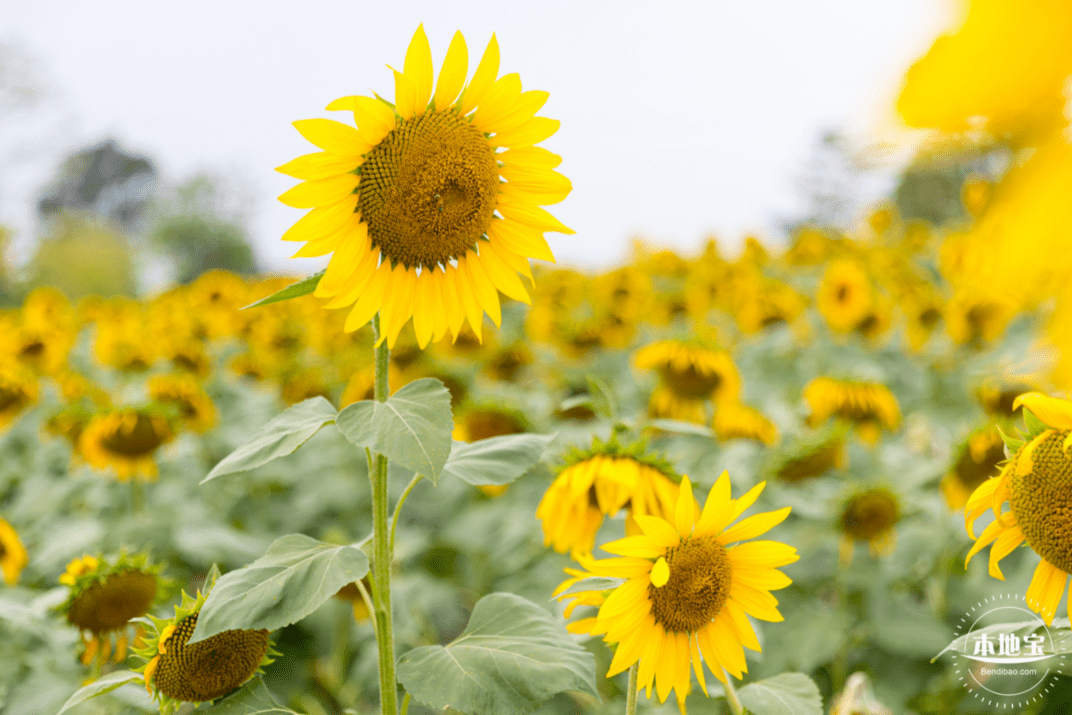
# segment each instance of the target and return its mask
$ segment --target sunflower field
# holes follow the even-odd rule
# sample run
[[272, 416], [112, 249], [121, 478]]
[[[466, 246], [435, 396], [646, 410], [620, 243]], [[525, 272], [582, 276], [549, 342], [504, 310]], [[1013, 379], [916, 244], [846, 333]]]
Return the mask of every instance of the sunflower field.
[[[539, 146], [559, 124], [538, 114], [549, 94], [522, 90], [517, 74], [503, 74], [494, 36], [474, 64], [459, 32], [436, 71], [423, 27], [412, 37], [390, 102], [377, 95], [341, 97], [326, 108], [344, 118], [295, 121], [312, 150], [278, 169], [299, 182], [279, 199], [304, 212], [282, 239], [298, 242], [298, 256], [331, 256], [316, 276], [247, 278], [217, 270], [154, 296], [69, 299], [55, 288], [37, 287], [0, 319], [0, 714], [205, 712], [227, 715], [688, 713], [775, 715], [862, 715], [1072, 711], [1067, 583], [1072, 559], [1072, 351], [1072, 154], [1064, 109], [1072, 13], [1055, 2], [1023, 17], [1008, 4], [977, 1], [962, 28], [940, 40], [908, 73], [897, 108], [906, 124], [935, 131], [925, 160], [967, 165], [944, 221], [924, 221], [891, 196], [852, 231], [812, 223], [794, 228], [784, 249], [750, 239], [732, 256], [713, 241], [689, 256], [637, 242], [628, 263], [597, 274], [555, 266], [547, 235], [573, 233], [547, 210], [571, 192], [556, 155]], [[1013, 21], [1028, 25], [1030, 42], [993, 45]]]

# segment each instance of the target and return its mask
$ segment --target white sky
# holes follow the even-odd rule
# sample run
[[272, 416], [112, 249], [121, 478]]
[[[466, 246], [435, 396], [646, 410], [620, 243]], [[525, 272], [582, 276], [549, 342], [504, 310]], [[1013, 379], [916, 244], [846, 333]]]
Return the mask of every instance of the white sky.
[[40, 60], [43, 74], [73, 118], [54, 139], [45, 167], [0, 179], [0, 221], [30, 235], [31, 199], [66, 151], [112, 135], [125, 149], [152, 157], [167, 182], [207, 170], [236, 174], [249, 181], [256, 198], [250, 228], [268, 267], [301, 273], [318, 269], [325, 260], [286, 261], [297, 247], [277, 239], [302, 213], [274, 200], [295, 182], [272, 169], [312, 149], [289, 123], [297, 118], [345, 116], [322, 110], [334, 97], [377, 91], [390, 98], [394, 86], [386, 63], [400, 68], [414, 28], [423, 21], [437, 67], [456, 28], [467, 37], [472, 72], [492, 32], [497, 33], [502, 53], [501, 72], [519, 72], [525, 87], [551, 92], [541, 114], [562, 120], [562, 129], [543, 145], [564, 157], [560, 170], [574, 182], [571, 196], [551, 210], [578, 233], [574, 236], [548, 235], [559, 262], [601, 267], [623, 258], [634, 235], [692, 252], [713, 232], [730, 248], [749, 230], [777, 242], [779, 219], [798, 215], [803, 206], [797, 182], [823, 131], [838, 127], [868, 142], [895, 126], [891, 108], [904, 71], [948, 25], [952, 13], [940, 0], [774, 0], [693, 2], [408, 2], [188, 0], [166, 4], [131, 0], [0, 2], [0, 41], [13, 42]]

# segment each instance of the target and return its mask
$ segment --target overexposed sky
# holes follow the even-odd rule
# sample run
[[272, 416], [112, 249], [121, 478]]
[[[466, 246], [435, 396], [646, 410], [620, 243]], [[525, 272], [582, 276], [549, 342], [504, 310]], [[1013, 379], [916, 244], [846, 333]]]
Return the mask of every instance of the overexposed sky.
[[324, 259], [286, 260], [297, 247], [277, 239], [301, 214], [274, 199], [295, 182], [272, 169], [312, 149], [289, 123], [300, 118], [345, 116], [322, 110], [335, 97], [376, 91], [390, 98], [394, 85], [386, 63], [400, 68], [414, 28], [423, 21], [437, 68], [456, 28], [467, 37], [471, 73], [493, 31], [501, 46], [501, 72], [519, 72], [525, 88], [551, 92], [541, 114], [562, 120], [561, 130], [543, 145], [564, 157], [560, 170], [574, 182], [571, 196], [551, 210], [578, 234], [548, 237], [559, 262], [603, 267], [625, 256], [633, 235], [691, 252], [716, 233], [731, 251], [746, 231], [779, 241], [778, 222], [803, 210], [799, 180], [822, 132], [838, 127], [866, 143], [895, 127], [891, 109], [904, 71], [948, 25], [953, 15], [944, 0], [782, 0], [683, 2], [410, 2], [195, 0], [167, 3], [127, 0], [0, 2], [0, 42], [12, 42], [35, 57], [65, 117], [46, 157], [0, 179], [0, 221], [31, 234], [32, 199], [66, 151], [112, 136], [126, 149], [152, 157], [165, 180], [173, 182], [205, 170], [236, 174], [249, 183], [255, 199], [249, 226], [265, 263], [272, 269], [306, 272], [320, 268]]

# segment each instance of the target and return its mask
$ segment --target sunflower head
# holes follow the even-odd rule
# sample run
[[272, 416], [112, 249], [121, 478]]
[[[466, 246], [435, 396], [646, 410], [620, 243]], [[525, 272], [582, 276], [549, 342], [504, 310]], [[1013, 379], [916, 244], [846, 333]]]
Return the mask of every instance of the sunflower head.
[[80, 454], [89, 464], [101, 470], [113, 470], [118, 481], [126, 481], [136, 477], [150, 482], [157, 477], [158, 471], [155, 460], [156, 451], [175, 436], [165, 414], [160, 408], [151, 405], [146, 407], [109, 409], [101, 411], [94, 415], [81, 431], [78, 442]]
[[793, 245], [783, 254], [783, 260], [788, 264], [794, 266], [812, 266], [823, 262], [830, 254], [835, 244], [835, 240], [817, 226], [809, 225], [799, 230], [795, 235]]
[[1012, 299], [1007, 296], [975, 289], [963, 289], [955, 294], [946, 305], [944, 317], [948, 333], [957, 344], [964, 344], [978, 348], [1000, 337], [1016, 311], [1016, 306]]
[[169, 406], [176, 410], [178, 421], [194, 432], [203, 433], [215, 425], [217, 418], [215, 405], [198, 380], [189, 372], [153, 376], [148, 382], [149, 397], [159, 405]]
[[873, 298], [871, 282], [862, 266], [854, 260], [840, 259], [829, 264], [824, 275], [817, 294], [817, 306], [832, 330], [836, 332], [845, 333], [857, 329], [872, 309]]
[[[607, 643], [618, 643], [607, 677], [615, 676], [639, 661], [637, 689], [656, 687], [661, 702], [675, 690], [680, 706], [691, 686], [690, 664], [702, 689], [707, 692], [703, 663], [722, 682], [728, 673], [740, 679], [747, 670], [743, 649], [761, 650], [748, 616], [769, 621], [783, 620], [771, 591], [788, 586], [792, 581], [777, 569], [799, 559], [794, 548], [774, 541], [749, 541], [785, 520], [789, 507], [737, 520], [764, 489], [761, 483], [737, 500], [731, 499], [729, 476], [724, 473], [713, 486], [701, 511], [695, 500], [689, 480], [683, 477], [672, 511], [664, 516], [634, 515], [629, 536], [601, 547], [618, 558], [599, 560], [581, 554], [582, 569], [567, 569], [572, 578], [561, 585], [554, 595], [572, 600], [565, 610], [568, 618], [576, 606], [597, 607], [597, 614], [569, 623], [570, 632], [602, 635]], [[619, 579], [621, 584], [608, 591], [584, 591], [565, 595], [567, 589], [582, 579], [594, 576]]]
[[727, 352], [696, 343], [676, 340], [655, 342], [639, 350], [633, 359], [638, 368], [658, 371], [660, 381], [649, 402], [649, 413], [654, 417], [665, 417], [687, 421], [706, 422], [706, 401], [711, 400], [718, 402], [735, 400], [740, 393], [741, 381], [736, 366]]
[[35, 374], [23, 365], [15, 361], [3, 360], [0, 364], [0, 430], [11, 423], [28, 407], [36, 402], [38, 398], [38, 380]]
[[887, 488], [873, 488], [856, 492], [843, 503], [838, 525], [844, 536], [844, 547], [849, 549], [850, 559], [852, 545], [856, 542], [867, 542], [873, 557], [890, 553], [895, 545], [895, 526], [901, 515], [901, 507], [897, 496]]
[[843, 380], [827, 377], [820, 377], [811, 381], [803, 390], [803, 397], [811, 409], [807, 420], [809, 425], [816, 426], [833, 417], [846, 421], [854, 425], [861, 439], [870, 444], [875, 444], [881, 436], [881, 429], [896, 430], [900, 425], [901, 413], [896, 399], [888, 387], [880, 383]]
[[531, 424], [523, 412], [498, 403], [487, 402], [483, 403], [463, 405], [455, 416], [453, 439], [464, 442], [474, 442], [494, 437], [528, 432]]
[[760, 411], [736, 401], [726, 401], [716, 406], [712, 427], [718, 439], [725, 441], [733, 439], [747, 439], [757, 441], [769, 446], [775, 444], [778, 439], [778, 431], [776, 426], [764, 415]]
[[159, 701], [162, 715], [174, 715], [183, 702], [199, 703], [214, 700], [241, 687], [279, 654], [269, 647], [269, 630], [228, 630], [191, 645], [188, 642], [196, 626], [199, 613], [215, 581], [215, 567], [210, 575], [204, 592], [198, 591], [195, 598], [183, 592], [181, 604], [175, 606], [175, 616], [168, 619], [159, 619], [150, 614], [143, 647], [134, 649], [135, 654], [148, 662], [136, 671], [144, 673], [145, 687], [152, 698]]
[[778, 456], [772, 469], [773, 477], [785, 483], [796, 484], [821, 475], [832, 469], [841, 468], [845, 462], [845, 449], [844, 430], [834, 430], [833, 432], [822, 435], [820, 439], [803, 443]]
[[545, 546], [549, 546], [561, 553], [571, 552], [586, 553], [593, 549], [597, 532], [605, 517], [614, 516], [624, 508], [631, 514], [666, 516], [677, 502], [679, 478], [667, 461], [659, 455], [649, 452], [645, 442], [623, 444], [615, 433], [605, 442], [595, 438], [591, 447], [584, 450], [573, 448], [564, 456], [564, 464], [537, 507], [536, 515], [542, 522]]
[[8, 586], [14, 586], [17, 582], [22, 571], [28, 563], [27, 553], [13, 527], [6, 520], [0, 519], [0, 574]]
[[998, 465], [1006, 459], [1004, 444], [998, 427], [994, 424], [989, 424], [971, 433], [961, 446], [951, 470], [943, 478], [940, 484], [941, 490], [950, 508], [956, 510], [964, 507], [970, 495], [983, 483], [996, 474]]
[[149, 369], [160, 354], [160, 346], [154, 335], [145, 328], [150, 323], [144, 307], [130, 299], [114, 299], [101, 306], [97, 315], [94, 351], [98, 362], [125, 372], [143, 372]]
[[68, 597], [58, 609], [68, 623], [82, 631], [84, 648], [82, 659], [85, 664], [95, 660], [101, 666], [114, 653], [113, 659], [117, 664], [125, 659], [129, 635], [128, 629], [133, 619], [145, 616], [160, 599], [169, 582], [160, 576], [161, 566], [152, 563], [146, 553], [130, 554], [124, 551], [110, 561], [101, 555], [88, 555], [72, 560], [59, 578], [60, 583], [70, 588]]
[[466, 84], [468, 53], [463, 36], [456, 32], [434, 87], [431, 51], [422, 26], [418, 28], [408, 49], [402, 71], [394, 70], [395, 96], [393, 104], [376, 97], [352, 96], [333, 101], [327, 109], [352, 111], [356, 127], [320, 118], [294, 123], [303, 136], [323, 151], [301, 157], [278, 169], [304, 182], [279, 197], [286, 205], [312, 210], [284, 235], [285, 240], [307, 241], [299, 256], [334, 254], [315, 292], [331, 309], [353, 305], [344, 327], [352, 331], [380, 314], [383, 339], [393, 346], [403, 325], [411, 319], [420, 348], [450, 332], [456, 338], [466, 320], [479, 340], [485, 311], [497, 326], [502, 319], [498, 293], [529, 304], [529, 295], [518, 274], [531, 278], [528, 258], [553, 259], [542, 235], [547, 231], [572, 232], [539, 206], [562, 201], [571, 189], [569, 181], [554, 170], [561, 159], [536, 145], [559, 129], [557, 121], [535, 116], [548, 98], [547, 92], [524, 91], [516, 73], [499, 77], [499, 48], [494, 36], [470, 81]]

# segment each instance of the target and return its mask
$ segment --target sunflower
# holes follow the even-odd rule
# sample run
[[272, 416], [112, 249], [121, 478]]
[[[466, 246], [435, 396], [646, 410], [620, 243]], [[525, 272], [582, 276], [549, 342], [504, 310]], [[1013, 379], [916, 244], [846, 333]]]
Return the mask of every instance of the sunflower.
[[597, 615], [568, 624], [570, 632], [603, 635], [606, 642], [618, 645], [607, 675], [617, 675], [639, 661], [637, 686], [650, 696], [654, 682], [661, 702], [675, 689], [680, 706], [690, 688], [690, 661], [702, 690], [707, 691], [702, 662], [723, 683], [727, 672], [740, 679], [747, 670], [743, 647], [759, 652], [761, 648], [748, 616], [767, 621], [783, 621], [771, 591], [789, 586], [791, 579], [776, 569], [799, 560], [795, 548], [773, 541], [742, 542], [764, 533], [786, 519], [790, 508], [757, 514], [730, 526], [757, 498], [765, 485], [761, 483], [737, 500], [732, 499], [728, 474], [723, 473], [712, 489], [701, 512], [694, 500], [690, 481], [683, 477], [674, 512], [665, 516], [636, 515], [634, 534], [601, 547], [620, 558], [581, 561], [586, 570], [573, 570], [574, 577], [558, 588], [557, 595], [581, 578], [595, 576], [626, 579], [607, 595], [592, 591], [557, 597], [576, 599], [567, 608], [567, 616], [575, 605], [598, 606]]
[[870, 444], [876, 444], [881, 435], [881, 429], [896, 430], [900, 425], [901, 413], [896, 399], [888, 387], [879, 383], [842, 380], [828, 377], [820, 377], [811, 381], [803, 390], [803, 396], [811, 411], [807, 419], [809, 426], [819, 425], [832, 416], [853, 423], [861, 439]]
[[643, 442], [624, 446], [614, 434], [606, 443], [595, 438], [590, 449], [572, 451], [566, 455], [565, 464], [541, 500], [536, 511], [537, 518], [541, 520], [544, 534], [544, 544], [559, 552], [589, 553], [593, 548], [597, 532], [606, 516], [614, 516], [624, 508], [634, 515], [650, 515], [669, 518], [678, 500], [678, 477], [668, 463], [659, 456], [648, 453]]
[[649, 413], [653, 416], [703, 423], [707, 399], [720, 402], [737, 398], [742, 384], [736, 367], [728, 353], [691, 342], [668, 340], [647, 345], [636, 353], [634, 361], [638, 368], [659, 370], [660, 384], [652, 394], [649, 405]]
[[0, 363], [0, 430], [14, 421], [24, 409], [36, 402], [38, 397], [38, 379], [28, 368], [17, 362], [7, 360]]
[[972, 493], [984, 482], [994, 475], [998, 465], [1006, 459], [1003, 441], [997, 424], [989, 424], [970, 434], [959, 450], [957, 458], [950, 471], [941, 479], [940, 488], [950, 508], [956, 510], [964, 507]]
[[217, 418], [215, 405], [198, 380], [191, 373], [176, 373], [165, 375], [160, 375], [150, 378], [147, 385], [151, 399], [157, 403], [176, 407], [183, 424], [198, 433], [203, 433], [215, 425]]
[[0, 570], [6, 583], [10, 586], [15, 586], [22, 571], [28, 563], [27, 553], [13, 527], [0, 517]]
[[[372, 364], [354, 372], [348, 380], [340, 397], [340, 409], [359, 401], [374, 399], [375, 377], [375, 368]], [[405, 383], [400, 370], [389, 363], [388, 370], [388, 380], [392, 394], [402, 387]]]
[[45, 316], [35, 317], [23, 308], [21, 319], [5, 326], [0, 337], [0, 352], [10, 353], [19, 361], [37, 373], [48, 375], [57, 373], [66, 365], [69, 352], [75, 341], [76, 333], [72, 321], [70, 327], [65, 327], [60, 324], [48, 322]]
[[94, 662], [99, 669], [112, 656], [113, 662], [120, 663], [126, 658], [131, 620], [146, 615], [159, 599], [162, 582], [160, 575], [161, 567], [151, 563], [146, 553], [130, 554], [122, 552], [111, 563], [102, 556], [87, 555], [72, 560], [58, 580], [70, 588], [67, 600], [57, 608], [68, 622], [83, 632], [83, 664]]
[[845, 460], [845, 443], [842, 435], [834, 434], [817, 441], [803, 444], [781, 457], [772, 471], [774, 478], [786, 483], [795, 484], [824, 474], [831, 469], [843, 467]]
[[755, 278], [742, 280], [732, 296], [732, 309], [740, 330], [747, 334], [756, 333], [770, 326], [793, 322], [803, 311], [807, 303], [806, 299], [789, 285], [781, 281], [759, 275]]
[[872, 308], [873, 299], [871, 283], [865, 271], [856, 261], [841, 259], [829, 264], [820, 284], [816, 300], [817, 306], [830, 328], [836, 332], [846, 333], [856, 329], [867, 317]]
[[173, 438], [174, 434], [166, 418], [158, 411], [150, 407], [137, 408], [121, 408], [101, 411], [92, 417], [81, 432], [78, 444], [79, 452], [88, 463], [100, 470], [113, 469], [120, 482], [140, 477], [147, 481], [155, 480], [159, 472], [153, 457], [158, 449]]
[[[1003, 464], [997, 477], [987, 480], [973, 492], [965, 507], [966, 528], [974, 540], [973, 524], [986, 510], [993, 510], [995, 518], [980, 535], [968, 555], [966, 563], [983, 548], [990, 544], [989, 575], [1004, 580], [998, 562], [1024, 541], [1041, 559], [1026, 594], [1026, 601], [1048, 624], [1052, 623], [1072, 567], [1072, 462], [1067, 450], [1072, 443], [1072, 402], [1033, 392], [1018, 397], [1014, 407], [1023, 406], [1027, 432], [1022, 439], [1006, 438], [1012, 457]], [[1011, 509], [1002, 511], [1006, 501]]]
[[964, 344], [979, 348], [999, 338], [1016, 312], [1016, 304], [1008, 296], [976, 289], [964, 289], [957, 292], [946, 305], [944, 317], [948, 333], [957, 344]]
[[145, 372], [160, 355], [160, 346], [146, 330], [146, 326], [149, 322], [144, 306], [129, 299], [114, 299], [102, 306], [96, 322], [96, 334], [94, 344], [94, 353], [99, 363], [127, 372]]
[[278, 655], [269, 645], [269, 630], [227, 630], [191, 645], [188, 642], [194, 631], [200, 611], [215, 580], [213, 578], [204, 592], [198, 591], [196, 599], [183, 592], [181, 605], [175, 605], [175, 617], [168, 619], [159, 619], [149, 614], [151, 625], [145, 638], [145, 647], [133, 649], [137, 655], [148, 661], [138, 672], [143, 672], [146, 689], [154, 700], [159, 699], [161, 715], [173, 715], [184, 702], [198, 703], [215, 700], [241, 687]]
[[897, 497], [891, 490], [879, 487], [863, 490], [853, 494], [844, 502], [838, 522], [838, 526], [842, 533], [841, 550], [842, 564], [851, 562], [856, 542], [866, 542], [873, 557], [887, 555], [892, 552], [896, 544], [895, 526], [901, 515], [901, 507]]
[[486, 364], [486, 371], [493, 379], [506, 382], [515, 382], [525, 367], [532, 364], [534, 359], [531, 351], [522, 341], [495, 351]]
[[764, 415], [756, 409], [735, 401], [727, 401], [716, 406], [712, 427], [719, 440], [727, 441], [733, 439], [748, 439], [758, 441], [769, 446], [777, 442], [778, 438], [778, 431], [776, 426]]
[[357, 128], [322, 118], [294, 122], [301, 135], [324, 151], [303, 156], [279, 168], [281, 172], [305, 181], [279, 197], [288, 206], [313, 209], [282, 237], [307, 243], [296, 256], [333, 255], [315, 293], [332, 309], [354, 304], [344, 326], [347, 331], [363, 326], [379, 311], [384, 336], [390, 347], [411, 317], [420, 348], [450, 332], [455, 337], [466, 319], [479, 339], [484, 311], [497, 326], [502, 321], [498, 293], [526, 303], [532, 302], [517, 273], [532, 278], [527, 258], [554, 259], [543, 237], [545, 231], [573, 232], [539, 206], [562, 201], [572, 189], [568, 179], [554, 171], [560, 157], [534, 145], [556, 133], [560, 122], [535, 115], [549, 97], [545, 91], [522, 92], [518, 74], [499, 75], [499, 47], [493, 36], [471, 80], [466, 84], [468, 54], [462, 33], [455, 33], [433, 92], [433, 65], [423, 25], [417, 29], [407, 51], [402, 73], [394, 69], [395, 101], [393, 105], [377, 97], [349, 96], [330, 103], [328, 110], [352, 110]]

